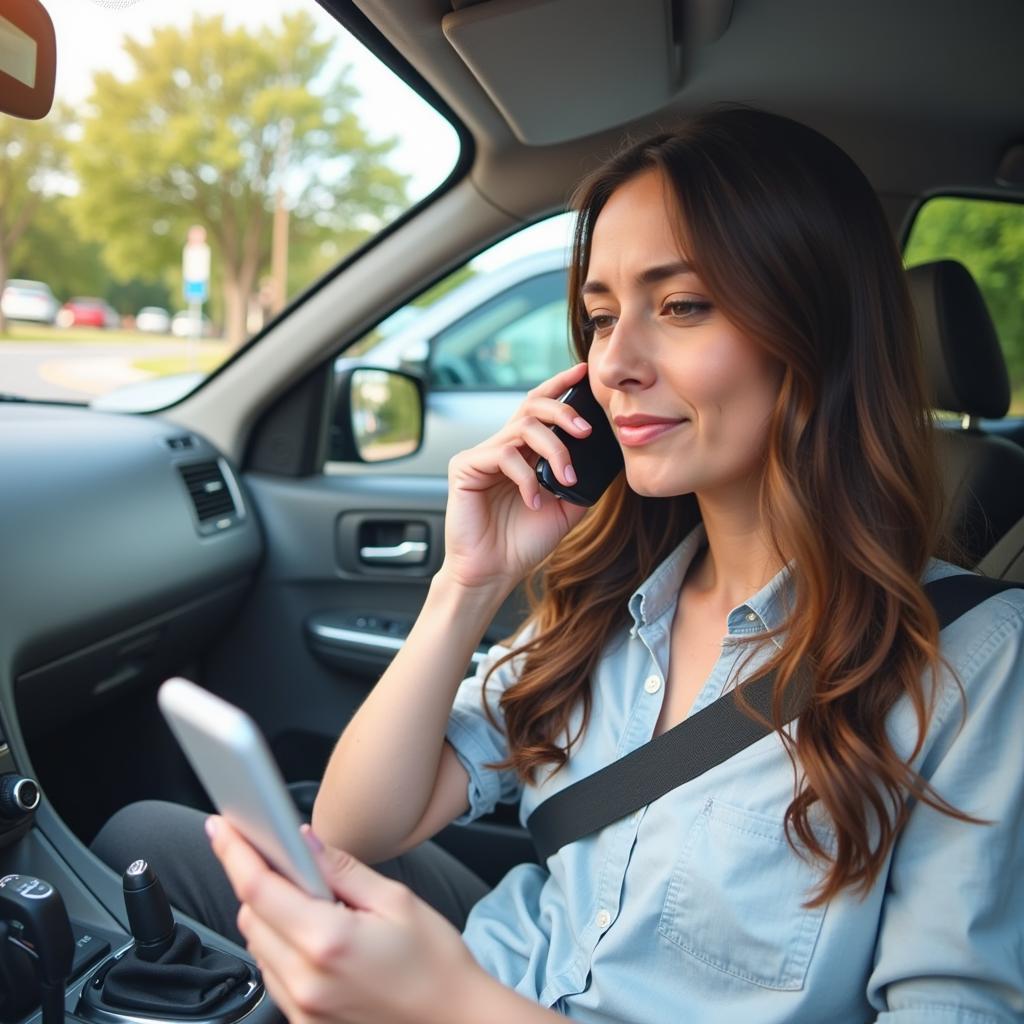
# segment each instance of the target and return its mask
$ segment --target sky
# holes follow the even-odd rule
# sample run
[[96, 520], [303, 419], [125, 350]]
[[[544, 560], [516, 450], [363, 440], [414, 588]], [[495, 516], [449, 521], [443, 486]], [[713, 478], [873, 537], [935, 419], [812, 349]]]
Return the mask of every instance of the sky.
[[[362, 95], [357, 110], [372, 139], [395, 137], [400, 141], [390, 157], [395, 167], [410, 177], [409, 195], [415, 202], [438, 186], [458, 160], [458, 138], [453, 128], [362, 45], [348, 35], [314, 0], [168, 0], [44, 0], [56, 28], [58, 63], [56, 95], [77, 108], [85, 102], [90, 92], [93, 71], [103, 68], [127, 77], [132, 67], [121, 46], [123, 37], [147, 39], [154, 26], [189, 23], [194, 11], [224, 14], [229, 24], [253, 29], [276, 22], [284, 12], [305, 8], [314, 17], [324, 38], [338, 37], [338, 61], [352, 65], [351, 79]], [[567, 245], [570, 229], [567, 218], [560, 217], [539, 224], [496, 246], [473, 263], [481, 270], [491, 269], [525, 253]]]

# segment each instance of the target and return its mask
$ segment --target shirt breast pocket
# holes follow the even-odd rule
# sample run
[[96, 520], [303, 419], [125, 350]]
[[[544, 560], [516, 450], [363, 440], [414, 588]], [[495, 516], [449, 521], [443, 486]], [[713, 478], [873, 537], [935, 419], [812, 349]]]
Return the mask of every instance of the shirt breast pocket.
[[674, 867], [658, 929], [661, 936], [701, 963], [757, 986], [781, 991], [802, 989], [825, 913], [825, 906], [808, 909], [802, 906], [822, 877], [820, 867], [802, 859], [787, 843], [782, 821], [712, 799], [707, 802], [690, 831]]

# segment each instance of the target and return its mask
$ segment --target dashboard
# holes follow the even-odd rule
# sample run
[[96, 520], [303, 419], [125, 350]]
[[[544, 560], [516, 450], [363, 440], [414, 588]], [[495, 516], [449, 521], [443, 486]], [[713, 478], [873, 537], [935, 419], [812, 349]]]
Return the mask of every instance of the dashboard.
[[[30, 755], [39, 737], [72, 733], [96, 709], [135, 689], [148, 688], [198, 655], [241, 606], [262, 560], [263, 540], [253, 505], [231, 463], [204, 438], [158, 419], [103, 413], [75, 406], [9, 403], [0, 406], [0, 770], [6, 783], [37, 775]], [[76, 947], [116, 951], [130, 942], [119, 878], [92, 858], [46, 799], [20, 822], [0, 812], [0, 877], [44, 877], [61, 892], [74, 928]], [[89, 963], [78, 964], [77, 954], [67, 1006], [74, 1006]], [[82, 773], [89, 769], [75, 762], [69, 769]]]
[[4, 583], [0, 587], [0, 711], [17, 756], [22, 725], [28, 733], [47, 727], [47, 715], [66, 718], [84, 703], [107, 698], [127, 686], [154, 680], [168, 660], [180, 661], [229, 615], [259, 563], [263, 546], [259, 526], [232, 466], [208, 441], [156, 419], [104, 414], [72, 407], [0, 405], [0, 532]]

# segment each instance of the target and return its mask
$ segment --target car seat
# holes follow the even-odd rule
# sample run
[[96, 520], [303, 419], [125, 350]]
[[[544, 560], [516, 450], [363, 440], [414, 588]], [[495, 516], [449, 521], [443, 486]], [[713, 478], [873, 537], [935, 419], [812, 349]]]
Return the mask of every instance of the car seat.
[[939, 426], [938, 451], [947, 501], [947, 522], [970, 567], [975, 566], [1024, 515], [1024, 449], [1005, 438], [981, 430], [978, 418], [999, 419], [1005, 416], [1010, 406], [1010, 387], [1007, 369], [992, 319], [977, 284], [966, 267], [956, 261], [942, 260], [915, 266], [908, 271], [908, 282], [920, 333], [928, 382], [934, 408], [959, 414], [960, 425]]

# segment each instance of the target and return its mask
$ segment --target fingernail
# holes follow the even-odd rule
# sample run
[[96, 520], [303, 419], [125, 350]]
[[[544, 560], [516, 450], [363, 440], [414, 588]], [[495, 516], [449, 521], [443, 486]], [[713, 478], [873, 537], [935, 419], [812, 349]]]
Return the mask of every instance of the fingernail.
[[211, 840], [215, 837], [218, 825], [216, 818], [214, 816], [210, 816], [205, 819], [204, 826], [207, 835]]
[[590, 424], [585, 420], [581, 417], [577, 417], [572, 421], [576, 427], [581, 430], [590, 430]]
[[300, 829], [307, 843], [314, 852], [321, 853], [325, 850], [322, 843], [309, 825], [303, 825]]
[[534, 510], [539, 510], [542, 504], [542, 500], [540, 494], [536, 494], [532, 500], [532, 506]]
[[577, 478], [574, 470], [571, 465], [566, 465], [564, 472], [565, 479], [568, 483], [573, 485], [577, 483]]

